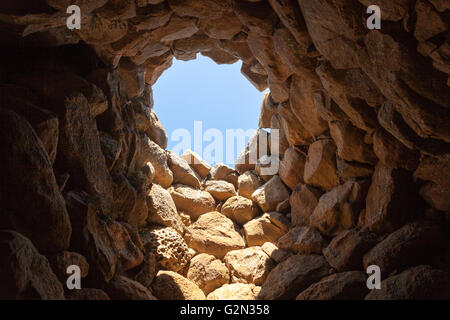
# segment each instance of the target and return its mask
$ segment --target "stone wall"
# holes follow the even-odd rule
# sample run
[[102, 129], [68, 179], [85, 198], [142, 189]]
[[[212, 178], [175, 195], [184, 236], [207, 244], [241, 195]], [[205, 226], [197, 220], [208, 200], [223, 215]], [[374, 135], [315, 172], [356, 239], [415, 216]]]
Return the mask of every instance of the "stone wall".
[[[357, 299], [395, 299], [450, 298], [448, 276], [450, 269], [450, 177], [449, 2], [445, 0], [267, 0], [73, 0], [1, 1], [0, 6], [0, 148], [1, 152], [0, 217], [0, 298], [13, 299]], [[271, 89], [261, 105], [259, 129], [280, 129], [280, 152], [266, 155], [255, 165], [248, 162], [250, 145], [242, 152], [234, 169], [221, 164], [211, 167], [190, 151], [180, 157], [166, 150], [167, 136], [153, 109], [152, 86], [175, 59], [194, 60], [199, 52], [220, 64], [242, 61], [242, 73], [259, 90]], [[366, 26], [366, 5], [378, 4], [382, 11], [382, 30], [369, 30]], [[382, 289], [369, 292], [366, 286], [366, 267], [378, 264], [382, 273]], [[80, 266], [83, 290], [66, 289], [66, 267], [76, 265]], [[81, 6], [81, 30], [66, 29], [67, 8], [71, 3]], [[275, 160], [281, 162], [278, 175], [261, 175], [261, 169]]]

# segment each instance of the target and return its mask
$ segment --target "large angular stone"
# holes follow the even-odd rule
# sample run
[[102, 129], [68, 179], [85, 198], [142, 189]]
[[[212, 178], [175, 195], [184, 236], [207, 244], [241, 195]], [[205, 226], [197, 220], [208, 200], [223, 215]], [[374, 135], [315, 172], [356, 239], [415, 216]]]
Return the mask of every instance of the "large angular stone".
[[182, 158], [187, 161], [190, 166], [194, 169], [199, 176], [203, 179], [208, 175], [211, 169], [211, 166], [206, 162], [196, 153], [190, 150], [185, 150], [185, 151], [181, 157]]
[[312, 138], [311, 133], [308, 132], [297, 118], [291, 109], [289, 102], [285, 102], [278, 105], [278, 114], [280, 117], [281, 127], [288, 142], [290, 146], [301, 146], [310, 144]]
[[234, 185], [226, 181], [220, 180], [208, 180], [204, 185], [204, 189], [205, 191], [210, 193], [218, 202], [225, 201], [229, 198], [235, 196], [236, 194], [235, 188]]
[[178, 232], [183, 235], [184, 226], [179, 215], [178, 214], [176, 206], [169, 192], [157, 184], [153, 184], [148, 194], [147, 199], [147, 205], [149, 213], [148, 222], [160, 224], [165, 226], [174, 228]]
[[292, 190], [294, 189], [297, 184], [303, 182], [304, 170], [306, 159], [305, 155], [301, 153], [293, 147], [291, 147], [285, 150], [284, 156], [280, 164], [279, 172], [278, 173], [283, 182]]
[[268, 212], [275, 211], [278, 204], [283, 201], [289, 198], [289, 193], [278, 175], [276, 175], [271, 179], [263, 185], [253, 192], [252, 196], [252, 200], [256, 202], [264, 212]]
[[152, 290], [154, 294], [158, 299], [163, 300], [205, 300], [206, 298], [203, 292], [196, 284], [182, 276], [172, 271], [168, 271], [160, 270], [156, 276], [152, 284]]
[[329, 190], [338, 185], [339, 185], [339, 177], [337, 176], [336, 159], [336, 147], [334, 143], [330, 138], [325, 140], [319, 140], [310, 145], [309, 148], [304, 170], [304, 181], [307, 183], [325, 190]]
[[20, 299], [64, 300], [64, 295], [63, 288], [57, 277], [53, 272], [46, 257], [40, 254], [29, 240], [17, 232], [9, 230], [2, 230], [0, 233], [0, 280], [2, 284], [0, 287], [0, 298], [9, 300]]
[[239, 195], [245, 197], [249, 199], [251, 199], [252, 194], [260, 187], [264, 184], [264, 180], [260, 177], [253, 171], [246, 171], [246, 172], [240, 175], [238, 179], [238, 191]]
[[380, 163], [376, 166], [369, 191], [367, 195], [366, 202], [365, 225], [369, 227], [371, 231], [378, 233], [387, 233], [392, 232], [407, 222], [414, 218], [415, 212], [418, 209], [417, 202], [413, 199], [417, 199], [417, 191], [408, 172], [402, 169], [396, 169], [390, 168]]
[[196, 256], [191, 260], [187, 274], [187, 278], [191, 281], [198, 285], [201, 290], [207, 295], [211, 292], [225, 284], [229, 283], [230, 279], [230, 272], [222, 261], [218, 259], [211, 255], [202, 253]]
[[396, 139], [389, 133], [381, 129], [379, 129], [374, 132], [373, 137], [373, 149], [375, 153], [378, 158], [384, 165], [389, 166], [396, 168], [402, 168], [411, 171], [415, 170], [418, 166], [419, 162], [420, 153], [414, 149], [414, 151], [409, 149]]
[[338, 273], [331, 275], [312, 285], [302, 292], [296, 297], [296, 300], [359, 300], [365, 297], [369, 291], [366, 284], [366, 275], [360, 271], [350, 271], [348, 272]]
[[328, 243], [320, 233], [315, 228], [308, 226], [296, 226], [290, 230], [278, 240], [277, 245], [280, 249], [288, 250], [294, 253], [315, 253], [320, 254], [322, 250]]
[[216, 204], [214, 199], [211, 194], [205, 191], [197, 190], [192, 187], [183, 185], [175, 185], [169, 189], [169, 191], [173, 199], [178, 210], [187, 213], [194, 221], [201, 215], [208, 212], [214, 211]]
[[302, 225], [309, 225], [310, 217], [315, 209], [322, 194], [319, 190], [305, 184], [299, 184], [294, 188], [292, 192], [289, 200], [291, 209], [291, 221], [293, 226]]
[[310, 217], [310, 224], [326, 235], [331, 236], [342, 230], [349, 229], [356, 226], [361, 209], [363, 209], [365, 197], [369, 186], [369, 181], [359, 181], [349, 180], [344, 184], [336, 187], [327, 193], [321, 196], [317, 206]]
[[364, 142], [364, 131], [361, 130], [355, 127], [348, 121], [332, 121], [329, 123], [330, 129], [330, 133], [337, 147], [337, 153], [339, 157], [347, 161], [353, 161], [362, 163], [373, 164], [377, 163], [377, 158], [370, 145]]
[[279, 264], [270, 272], [268, 277], [262, 286], [258, 298], [263, 300], [284, 299], [293, 299], [301, 292], [313, 283], [328, 275], [329, 273], [329, 267], [326, 261], [322, 256], [318, 255], [299, 254], [290, 257]]
[[164, 188], [170, 187], [173, 182], [173, 174], [168, 165], [166, 152], [157, 144], [146, 136], [140, 141], [142, 150], [139, 162], [143, 165], [149, 162], [151, 163], [155, 170], [154, 182], [160, 185]]
[[234, 222], [218, 212], [210, 212], [200, 216], [197, 221], [189, 226], [186, 231], [185, 238], [190, 248], [192, 248], [200, 253], [205, 253], [213, 255], [218, 258], [222, 258], [228, 251], [233, 250], [240, 249], [245, 247], [245, 242], [240, 233], [238, 227]]
[[295, 75], [292, 78], [290, 89], [290, 108], [306, 130], [313, 136], [318, 136], [329, 129], [326, 121], [321, 118], [316, 108], [312, 108], [314, 105], [314, 92], [321, 88], [320, 86], [309, 79], [304, 77]]
[[259, 209], [251, 200], [241, 196], [233, 196], [226, 201], [222, 206], [221, 213], [241, 225], [242, 225], [251, 220], [259, 214]]
[[2, 195], [0, 221], [0, 226], [4, 228], [13, 228], [32, 240], [38, 249], [44, 253], [57, 252], [68, 248], [72, 230], [68, 214], [57, 184], [51, 163], [42, 143], [29, 123], [14, 112], [2, 109], [0, 113], [3, 122], [0, 128], [0, 148], [4, 153], [0, 166], [3, 173], [0, 185], [0, 191]]
[[151, 228], [142, 230], [140, 234], [146, 253], [155, 255], [157, 267], [177, 272], [183, 269], [190, 260], [191, 256], [187, 245], [182, 236], [172, 228], [168, 227], [164, 228]]
[[406, 270], [399, 274], [388, 278], [382, 281], [380, 290], [372, 290], [365, 298], [365, 300], [424, 300], [433, 299], [446, 300], [450, 299], [450, 292], [448, 288], [450, 287], [449, 274], [441, 270], [437, 270], [428, 265], [420, 265]]
[[168, 154], [168, 163], [169, 167], [173, 174], [174, 178], [173, 183], [178, 184], [182, 184], [191, 186], [198, 189], [201, 187], [200, 179], [191, 167], [190, 167], [188, 162], [182, 158], [181, 158], [173, 152], [169, 151]]
[[366, 230], [351, 229], [343, 231], [333, 238], [329, 245], [323, 249], [323, 254], [329, 264], [339, 272], [362, 269], [362, 263], [363, 255], [366, 253], [378, 242], [378, 236]]
[[404, 226], [391, 234], [367, 253], [363, 257], [364, 269], [371, 265], [378, 265], [383, 275], [388, 275], [393, 271], [398, 270], [428, 262], [433, 255], [438, 255], [443, 252], [446, 246], [446, 238], [441, 227], [437, 225], [417, 222], [413, 222]]
[[225, 256], [223, 260], [231, 272], [231, 278], [232, 282], [245, 283], [249, 284], [262, 285], [270, 271], [274, 266], [274, 264], [270, 257], [259, 247], [250, 247], [245, 249], [229, 251]]
[[248, 246], [260, 246], [267, 242], [271, 242], [275, 244], [279, 238], [288, 232], [289, 222], [282, 214], [275, 212], [270, 213], [265, 213], [260, 217], [252, 220], [248, 222], [243, 226], [243, 230], [246, 240]]
[[238, 174], [235, 170], [228, 166], [222, 163], [218, 163], [211, 168], [210, 173], [210, 179], [213, 180], [223, 180], [228, 182], [232, 184], [236, 189], [238, 186]]

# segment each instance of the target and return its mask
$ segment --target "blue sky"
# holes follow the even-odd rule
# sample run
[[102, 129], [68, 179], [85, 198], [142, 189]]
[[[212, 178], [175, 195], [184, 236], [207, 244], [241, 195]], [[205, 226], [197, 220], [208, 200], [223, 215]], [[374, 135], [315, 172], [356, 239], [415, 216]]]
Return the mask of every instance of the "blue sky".
[[[240, 72], [241, 66], [240, 61], [232, 65], [218, 65], [210, 59], [199, 54], [196, 60], [192, 60], [187, 62], [174, 59], [172, 67], [165, 71], [153, 87], [154, 95], [154, 110], [167, 132], [169, 138], [168, 149], [172, 150], [179, 142], [171, 140], [172, 135], [175, 129], [183, 128], [189, 131], [192, 137], [192, 144], [194, 139], [194, 121], [202, 121], [203, 133], [211, 128], [220, 130], [225, 138], [227, 129], [243, 129], [244, 131], [257, 128], [259, 111], [264, 94], [258, 91]], [[203, 139], [203, 154], [210, 163], [215, 163], [207, 157], [205, 149], [213, 140], [208, 142]], [[223, 145], [223, 162], [227, 163], [224, 150], [226, 144], [224, 140]], [[194, 149], [193, 143], [190, 149]]]

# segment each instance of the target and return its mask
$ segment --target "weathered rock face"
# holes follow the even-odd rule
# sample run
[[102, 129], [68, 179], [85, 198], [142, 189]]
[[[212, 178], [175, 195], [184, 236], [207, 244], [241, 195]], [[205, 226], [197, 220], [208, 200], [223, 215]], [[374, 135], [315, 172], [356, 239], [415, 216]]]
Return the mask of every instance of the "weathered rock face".
[[[0, 5], [1, 48], [0, 76], [0, 170], [0, 226], [4, 253], [0, 259], [0, 276], [8, 288], [6, 298], [77, 299], [154, 299], [150, 288], [158, 298], [177, 299], [235, 299], [278, 298], [319, 299], [360, 299], [366, 294], [360, 272], [371, 263], [380, 265], [384, 274], [382, 290], [373, 290], [366, 299], [448, 298], [448, 241], [450, 201], [450, 79], [448, 33], [448, 1], [426, 0], [379, 1], [273, 0], [266, 1], [118, 0], [75, 1], [82, 9], [82, 29], [68, 30], [65, 24], [70, 1], [43, 0], [39, 1], [3, 1]], [[199, 52], [219, 64], [242, 61], [241, 73], [259, 90], [271, 89], [264, 97], [256, 131], [236, 160], [234, 169], [222, 163], [211, 166], [189, 149], [180, 157], [167, 150], [168, 136], [153, 109], [153, 86], [174, 59], [194, 60]], [[90, 288], [64, 293], [60, 285], [68, 264], [78, 264]], [[368, 30], [364, 14], [370, 4], [380, 5], [382, 30]], [[330, 276], [328, 268], [340, 272]]]
[[224, 257], [224, 261], [231, 273], [231, 281], [233, 282], [262, 285], [274, 264], [270, 257], [259, 247], [250, 247], [245, 249], [229, 251]]
[[226, 284], [210, 293], [207, 297], [207, 300], [257, 300], [260, 287], [250, 284], [236, 283], [231, 284]]
[[366, 277], [364, 273], [360, 271], [348, 271], [350, 272], [337, 273], [324, 278], [320, 281], [312, 285], [302, 292], [296, 297], [296, 300], [356, 300], [363, 299], [368, 292], [366, 281]]
[[288, 250], [295, 253], [316, 253], [320, 254], [323, 248], [327, 245], [327, 241], [323, 237], [315, 228], [311, 227], [298, 226], [288, 230], [290, 231], [279, 239], [277, 244], [279, 248], [283, 249]]
[[147, 205], [149, 213], [148, 221], [154, 223], [163, 225], [169, 227], [171, 227], [181, 234], [183, 234], [184, 226], [179, 215], [178, 214], [176, 206], [169, 192], [157, 184], [153, 184], [151, 189], [147, 198]]
[[211, 194], [205, 191], [198, 190], [188, 186], [182, 185], [174, 185], [169, 191], [173, 199], [178, 210], [186, 213], [190, 215], [193, 220], [195, 220], [201, 215], [208, 212], [214, 211], [216, 203], [214, 199]]
[[330, 236], [340, 231], [351, 228], [357, 224], [360, 211], [363, 207], [364, 200], [368, 187], [368, 181], [360, 181], [348, 180], [345, 184], [338, 186], [321, 196], [317, 205], [310, 217], [310, 224], [318, 229], [323, 233]]
[[2, 266], [0, 273], [0, 278], [2, 285], [0, 291], [0, 295], [2, 299], [30, 299], [59, 300], [64, 299], [64, 292], [61, 284], [55, 274], [54, 274], [46, 257], [40, 254], [29, 240], [17, 232], [5, 230], [0, 232], [0, 258]]
[[376, 235], [365, 230], [350, 229], [343, 231], [333, 238], [329, 245], [323, 249], [323, 253], [329, 264], [339, 272], [353, 270], [361, 269], [363, 256], [367, 252], [377, 243], [377, 237]]
[[287, 259], [275, 267], [270, 273], [267, 279], [261, 288], [258, 298], [263, 299], [293, 299], [302, 291], [313, 283], [329, 274], [329, 267], [324, 258], [318, 255], [306, 255], [298, 254]]
[[141, 284], [126, 277], [122, 276], [117, 276], [110, 281], [106, 289], [107, 293], [111, 299], [120, 300], [156, 300], [149, 289], [145, 287]]
[[249, 199], [239, 196], [235, 196], [230, 198], [223, 204], [221, 209], [221, 213], [241, 225], [242, 225], [251, 220], [258, 215], [259, 211], [258, 207]]
[[422, 264], [427, 261], [431, 257], [439, 252], [444, 252], [449, 243], [444, 235], [440, 226], [432, 224], [414, 222], [406, 225], [391, 234], [385, 239], [364, 255], [363, 262], [365, 268], [370, 265], [378, 265], [382, 271], [382, 273], [387, 275], [396, 270], [401, 270], [409, 266]]
[[240, 249], [245, 247], [245, 242], [240, 233], [237, 225], [232, 221], [218, 212], [212, 212], [203, 215], [194, 223], [187, 228], [185, 238], [189, 246], [198, 252], [210, 254], [218, 258], [222, 258], [230, 250]]
[[205, 300], [206, 298], [202, 290], [194, 283], [182, 276], [172, 271], [164, 271], [159, 271], [154, 280], [152, 286], [152, 290], [155, 295], [158, 299], [165, 300]]
[[211, 255], [202, 253], [197, 255], [191, 260], [187, 274], [187, 278], [199, 286], [206, 295], [225, 284], [229, 283], [230, 279], [230, 272], [222, 261], [218, 259]]
[[440, 270], [434, 269], [430, 266], [426, 265], [420, 265], [406, 270], [399, 274], [388, 278], [382, 281], [380, 290], [374, 290], [365, 297], [366, 300], [413, 300], [436, 299], [449, 299], [450, 295], [448, 288], [449, 286], [449, 274]]
[[173, 229], [169, 227], [165, 228], [145, 229], [141, 234], [141, 238], [146, 252], [154, 254], [156, 258], [157, 265], [161, 268], [177, 272], [184, 268], [191, 258], [188, 248], [184, 239]]
[[252, 195], [252, 200], [256, 202], [264, 212], [268, 212], [275, 211], [278, 204], [289, 198], [289, 194], [288, 190], [284, 185], [279, 176], [276, 175], [271, 179], [263, 185], [254, 191]]
[[274, 212], [264, 214], [260, 217], [252, 220], [248, 222], [243, 226], [243, 230], [247, 244], [250, 246], [260, 246], [267, 242], [276, 243], [278, 239], [288, 231], [289, 226], [289, 222], [281, 213]]
[[254, 171], [247, 171], [238, 177], [238, 185], [239, 195], [240, 195], [249, 199], [251, 199], [252, 194], [261, 186], [265, 183], [264, 182]]
[[[2, 197], [1, 206], [0, 225], [5, 228], [14, 228], [32, 240], [42, 252], [57, 252], [68, 248], [70, 239], [71, 227], [64, 201], [60, 193], [50, 161], [42, 144], [29, 123], [14, 112], [0, 109], [2, 119], [0, 144], [5, 153], [5, 158], [1, 163], [1, 168], [5, 175], [0, 185]], [[16, 175], [17, 172], [27, 172], [27, 175]], [[20, 193], [20, 201], [14, 197]]]

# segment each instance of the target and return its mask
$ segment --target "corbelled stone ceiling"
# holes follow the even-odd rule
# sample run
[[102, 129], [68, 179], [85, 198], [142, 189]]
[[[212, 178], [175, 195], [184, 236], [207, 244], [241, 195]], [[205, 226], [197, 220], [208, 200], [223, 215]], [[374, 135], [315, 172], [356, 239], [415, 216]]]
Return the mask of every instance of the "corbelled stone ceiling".
[[[401, 299], [450, 298], [450, 61], [449, 30], [450, 2], [446, 0], [14, 0], [0, 1], [0, 173], [0, 298], [7, 299], [355, 299]], [[235, 169], [220, 163], [212, 167], [190, 150], [180, 156], [166, 150], [168, 137], [153, 109], [153, 85], [174, 59], [193, 60], [200, 53], [223, 65], [242, 61], [242, 74], [260, 91], [270, 88], [261, 105], [258, 131], [237, 159]], [[279, 147], [251, 164], [251, 150], [259, 149], [259, 137], [269, 129], [280, 129]], [[374, 264], [381, 269], [381, 290], [368, 290], [366, 269]], [[370, 4], [381, 7], [381, 29], [368, 29], [366, 22]], [[67, 266], [79, 266], [82, 290], [67, 288]], [[81, 29], [70, 30], [67, 25], [69, 5], [80, 7]], [[263, 174], [266, 166], [279, 161], [277, 174]]]

